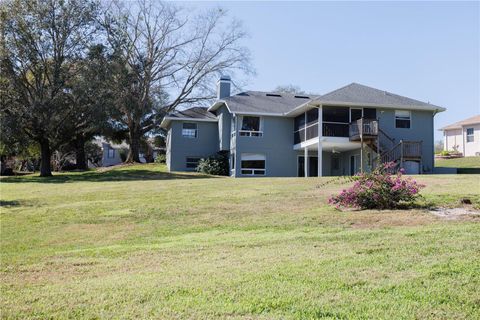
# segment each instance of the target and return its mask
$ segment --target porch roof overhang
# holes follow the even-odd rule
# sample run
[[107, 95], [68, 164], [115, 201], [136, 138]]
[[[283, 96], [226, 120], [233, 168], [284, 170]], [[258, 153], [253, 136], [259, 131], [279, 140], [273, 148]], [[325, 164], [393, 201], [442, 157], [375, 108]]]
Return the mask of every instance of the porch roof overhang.
[[[320, 138], [321, 145], [323, 151], [332, 152], [344, 152], [360, 148], [360, 142], [354, 142], [349, 140], [349, 138], [343, 137], [324, 137], [326, 136]], [[318, 137], [293, 145], [293, 150], [303, 150], [306, 148], [313, 151], [318, 150], [319, 141]]]
[[331, 101], [327, 101], [315, 100], [302, 105], [285, 114], [285, 116], [294, 117], [299, 115], [313, 108], [318, 108], [322, 106], [332, 106], [353, 107], [376, 108], [385, 109], [408, 110], [414, 110], [431, 111], [436, 113], [445, 111], [447, 109], [445, 108], [433, 105], [428, 106], [402, 105], [404, 106], [396, 105], [381, 104], [361, 103], [351, 102]]

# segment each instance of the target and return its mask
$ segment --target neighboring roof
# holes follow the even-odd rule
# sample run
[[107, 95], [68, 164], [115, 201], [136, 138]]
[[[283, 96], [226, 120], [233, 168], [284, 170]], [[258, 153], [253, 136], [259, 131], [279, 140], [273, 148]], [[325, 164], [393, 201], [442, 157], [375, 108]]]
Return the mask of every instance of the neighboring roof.
[[204, 107], [193, 107], [188, 109], [177, 111], [167, 114], [161, 122], [160, 127], [167, 128], [170, 122], [176, 120], [181, 120], [204, 121], [211, 121], [213, 122], [218, 121], [215, 114], [210, 112]]
[[480, 124], [480, 115], [476, 115], [476, 116], [471, 117], [461, 121], [459, 121], [450, 125], [444, 127], [439, 130], [445, 130], [458, 129], [463, 127], [463, 126], [476, 124]]
[[321, 96], [295, 95], [290, 94], [252, 91], [243, 92], [236, 95], [219, 100], [207, 110], [214, 111], [225, 104], [230, 112], [242, 114], [258, 114], [288, 116], [294, 116], [315, 105], [327, 104], [340, 105], [364, 106], [407, 109], [427, 110], [440, 112], [446, 110], [445, 108], [381, 90], [355, 83], [353, 83]]
[[254, 114], [258, 113], [262, 114], [283, 115], [295, 108], [310, 102], [319, 96], [312, 96], [299, 94], [299, 95], [272, 92], [246, 91], [233, 96], [227, 97], [216, 102], [213, 106], [209, 108], [210, 111], [214, 111], [223, 104], [226, 104], [231, 113], [237, 113]]
[[326, 104], [330, 103], [335, 104], [347, 104], [382, 107], [392, 107], [410, 109], [429, 110], [444, 111], [447, 109], [438, 106], [395, 94], [382, 90], [377, 89], [356, 83], [352, 83], [348, 85], [321, 96], [313, 103]]

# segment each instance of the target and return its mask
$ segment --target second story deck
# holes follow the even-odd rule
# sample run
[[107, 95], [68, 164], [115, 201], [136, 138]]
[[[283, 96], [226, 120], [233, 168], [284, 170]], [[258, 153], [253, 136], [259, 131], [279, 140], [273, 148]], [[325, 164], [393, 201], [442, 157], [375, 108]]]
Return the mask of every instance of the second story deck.
[[[349, 138], [350, 141], [359, 141], [362, 135], [364, 139], [375, 138], [378, 134], [378, 122], [376, 119], [376, 109], [370, 108], [329, 107], [322, 107], [322, 117], [319, 117], [318, 109], [312, 109], [295, 118], [294, 140], [294, 144], [300, 143], [319, 137], [319, 128], [321, 128], [321, 136], [326, 137], [334, 137]], [[321, 126], [319, 126], [319, 119], [321, 119]]]

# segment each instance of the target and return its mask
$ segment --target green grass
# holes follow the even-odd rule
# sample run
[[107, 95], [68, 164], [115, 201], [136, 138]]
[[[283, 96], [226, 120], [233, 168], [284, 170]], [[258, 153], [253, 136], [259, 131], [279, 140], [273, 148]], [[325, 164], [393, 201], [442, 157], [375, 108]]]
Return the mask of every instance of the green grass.
[[435, 159], [435, 166], [438, 167], [464, 168], [480, 168], [480, 157], [462, 157], [464, 158], [442, 159]]
[[[325, 204], [328, 196], [342, 189], [344, 185], [333, 183], [317, 187], [331, 178], [281, 178], [247, 179], [214, 178], [185, 173], [169, 174], [159, 165], [141, 165], [104, 172], [60, 174], [46, 180], [31, 176], [1, 179], [1, 317], [23, 319], [67, 318], [238, 319], [480, 319], [480, 218], [468, 218], [452, 221], [438, 219], [424, 210], [339, 212]], [[417, 178], [426, 185], [425, 202], [445, 206], [456, 206], [460, 197], [470, 197], [476, 205], [480, 204], [479, 175], [424, 175]]]

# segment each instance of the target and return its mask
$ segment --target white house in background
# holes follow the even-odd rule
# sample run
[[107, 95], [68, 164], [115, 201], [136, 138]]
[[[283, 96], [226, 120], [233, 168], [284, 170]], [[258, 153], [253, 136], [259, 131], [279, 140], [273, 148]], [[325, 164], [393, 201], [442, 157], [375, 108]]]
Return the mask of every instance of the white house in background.
[[444, 150], [449, 151], [457, 151], [461, 153], [465, 156], [480, 156], [480, 114], [447, 126], [440, 129], [444, 135]]
[[[92, 142], [100, 147], [102, 151], [102, 157], [101, 162], [98, 166], [106, 167], [110, 166], [117, 165], [123, 162], [120, 153], [124, 150], [128, 150], [129, 146], [124, 141], [120, 144], [115, 144], [109, 141], [102, 137], [97, 137]], [[89, 163], [89, 167], [95, 167], [95, 164]]]
[[[102, 151], [102, 158], [100, 163], [96, 165], [89, 161], [89, 167], [93, 168], [98, 166], [105, 167], [117, 165], [123, 162], [121, 154], [123, 151], [125, 158], [127, 154], [129, 149], [129, 145], [124, 141], [120, 144], [116, 144], [108, 140], [103, 137], [96, 137], [92, 142], [100, 147]], [[165, 153], [165, 148], [161, 148], [153, 146], [153, 138], [148, 140], [149, 149], [147, 152], [152, 155], [154, 160], [157, 156], [157, 155], [161, 153]], [[141, 163], [147, 163], [146, 155], [140, 151], [139, 157]]]

